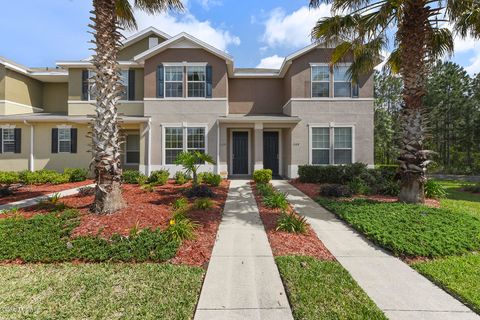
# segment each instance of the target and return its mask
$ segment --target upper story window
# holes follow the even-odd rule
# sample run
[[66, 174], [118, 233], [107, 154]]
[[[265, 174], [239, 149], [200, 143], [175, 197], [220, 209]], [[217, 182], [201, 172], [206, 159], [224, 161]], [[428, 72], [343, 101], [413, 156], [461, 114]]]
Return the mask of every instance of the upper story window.
[[330, 69], [328, 65], [322, 65], [320, 66], [313, 66], [311, 71], [312, 77], [311, 81], [312, 83], [312, 97], [329, 97], [330, 85]]
[[5, 153], [11, 153], [15, 152], [15, 129], [13, 128], [5, 128], [3, 129], [2, 130], [2, 141], [3, 139], [2, 148], [2, 152]]
[[347, 72], [349, 67], [345, 65], [334, 66], [334, 74], [333, 78], [334, 82], [334, 97], [352, 97], [352, 83], [350, 78]]
[[165, 97], [183, 97], [183, 66], [165, 66]]
[[206, 68], [203, 66], [188, 66], [187, 69], [188, 91], [188, 97], [206, 97]]
[[[85, 70], [82, 76], [84, 84], [83, 83], [82, 90], [85, 92], [82, 92], [82, 100], [92, 101], [96, 100], [96, 95], [95, 80], [94, 78], [96, 74], [93, 70]], [[130, 83], [129, 74], [129, 70], [120, 70], [120, 76], [119, 81], [121, 88], [120, 100], [129, 100], [129, 91], [130, 93], [129, 87]]]

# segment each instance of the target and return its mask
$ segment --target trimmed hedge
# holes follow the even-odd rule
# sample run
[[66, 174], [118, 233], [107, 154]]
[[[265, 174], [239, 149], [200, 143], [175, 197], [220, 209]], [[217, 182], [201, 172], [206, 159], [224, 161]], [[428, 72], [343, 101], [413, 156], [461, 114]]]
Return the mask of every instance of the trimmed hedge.
[[269, 183], [272, 179], [272, 170], [268, 169], [260, 169], [254, 171], [253, 176], [254, 181], [258, 184], [264, 184]]
[[88, 172], [86, 169], [78, 168], [66, 168], [62, 173], [52, 170], [48, 170], [44, 169], [36, 171], [30, 171], [26, 170], [19, 172], [14, 172], [0, 171], [0, 184], [6, 184], [21, 183], [29, 185], [34, 184], [61, 184], [71, 182], [76, 182], [85, 181], [87, 178]]

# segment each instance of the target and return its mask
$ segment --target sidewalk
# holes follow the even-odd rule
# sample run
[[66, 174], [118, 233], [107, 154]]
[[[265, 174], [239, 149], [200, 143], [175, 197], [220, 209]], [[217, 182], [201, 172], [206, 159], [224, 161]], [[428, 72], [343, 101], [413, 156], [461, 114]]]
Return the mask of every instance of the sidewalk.
[[255, 200], [247, 180], [232, 180], [217, 237], [201, 293], [195, 316], [196, 320], [230, 319], [252, 319], [293, 320], [289, 304], [278, 270], [276, 266], [263, 224], [260, 218]]
[[300, 215], [305, 216], [319, 238], [336, 258], [384, 313], [391, 319], [430, 319], [440, 320], [444, 319], [467, 320], [480, 319], [475, 313], [404, 263], [366, 240], [334, 215], [322, 207], [286, 181], [275, 180], [271, 183], [280, 191], [288, 193], [288, 200]]

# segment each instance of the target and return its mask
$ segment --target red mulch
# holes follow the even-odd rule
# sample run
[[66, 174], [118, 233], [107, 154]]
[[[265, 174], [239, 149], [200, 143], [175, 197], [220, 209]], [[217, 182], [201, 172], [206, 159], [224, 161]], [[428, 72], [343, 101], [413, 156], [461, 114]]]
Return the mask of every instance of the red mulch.
[[62, 191], [83, 186], [94, 183], [92, 180], [85, 180], [87, 181], [68, 183], [55, 185], [51, 184], [31, 185], [25, 185], [15, 190], [13, 195], [8, 196], [4, 197], [0, 197], [0, 205], [21, 200], [32, 198], [48, 194]]
[[[320, 184], [310, 183], [302, 183], [297, 180], [299, 179], [295, 179], [290, 181], [291, 184], [311, 198], [315, 199], [319, 197], [319, 192]], [[357, 195], [345, 200], [362, 199], [368, 199], [380, 202], [398, 202], [398, 197], [379, 195]], [[439, 208], [440, 204], [439, 200], [435, 199], [425, 199], [425, 205], [430, 207]]]
[[[323, 260], [335, 260], [333, 256], [318, 238], [310, 226], [307, 227], [307, 234], [299, 234], [280, 231], [276, 231], [276, 224], [279, 217], [280, 211], [279, 209], [271, 209], [264, 206], [261, 200], [261, 195], [257, 192], [254, 181], [251, 184], [254, 191], [255, 198], [258, 206], [260, 215], [264, 225], [274, 256], [291, 255], [300, 255], [311, 256]], [[289, 208], [290, 212], [294, 212], [292, 208]]]
[[[79, 226], [73, 230], [72, 236], [100, 236], [104, 238], [109, 238], [114, 234], [129, 235], [131, 229], [157, 228], [166, 229], [172, 216], [171, 204], [174, 200], [181, 197], [183, 192], [189, 185], [177, 185], [171, 181], [165, 185], [156, 187], [154, 192], [143, 191], [138, 185], [123, 185], [123, 197], [127, 204], [127, 207], [110, 215], [93, 215], [89, 210], [94, 198], [93, 196], [85, 196], [75, 195], [60, 199], [68, 207], [78, 209], [81, 214]], [[195, 232], [196, 236], [194, 240], [183, 241], [176, 255], [171, 262], [175, 264], [183, 264], [199, 266], [203, 266], [209, 261], [220, 222], [228, 191], [229, 181], [222, 181], [220, 186], [212, 189], [217, 196], [213, 199], [214, 205], [211, 209], [205, 211], [201, 210], [191, 210], [187, 216], [199, 225]], [[29, 208], [21, 209], [18, 214], [28, 218], [36, 214], [44, 214], [48, 212], [35, 206]], [[1, 215], [5, 217], [10, 215]]]

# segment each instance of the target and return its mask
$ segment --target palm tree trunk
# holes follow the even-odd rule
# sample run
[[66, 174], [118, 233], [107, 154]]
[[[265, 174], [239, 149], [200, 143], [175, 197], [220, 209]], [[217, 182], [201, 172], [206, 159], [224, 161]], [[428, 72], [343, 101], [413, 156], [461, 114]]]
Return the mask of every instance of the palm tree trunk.
[[398, 159], [400, 163], [400, 188], [399, 200], [408, 203], [424, 203], [425, 168], [428, 163], [423, 147], [425, 136], [425, 120], [422, 101], [425, 94], [426, 64], [426, 27], [428, 20], [428, 10], [424, 1], [407, 1], [404, 7], [404, 14], [403, 19], [399, 25], [399, 30], [397, 35], [400, 45], [401, 73], [404, 81], [403, 96], [404, 103], [401, 115], [402, 148]]
[[119, 82], [119, 66], [117, 60], [120, 42], [120, 35], [117, 29], [117, 18], [115, 8], [115, 0], [92, 0], [94, 8], [91, 27], [94, 31], [95, 54], [93, 58], [95, 77], [93, 92], [96, 97], [96, 116], [93, 121], [92, 126], [93, 159], [92, 164], [95, 174], [95, 199], [93, 209], [94, 213], [105, 214], [115, 212], [125, 206], [121, 192], [121, 178], [122, 172], [121, 167], [119, 130], [117, 106], [121, 90]]

